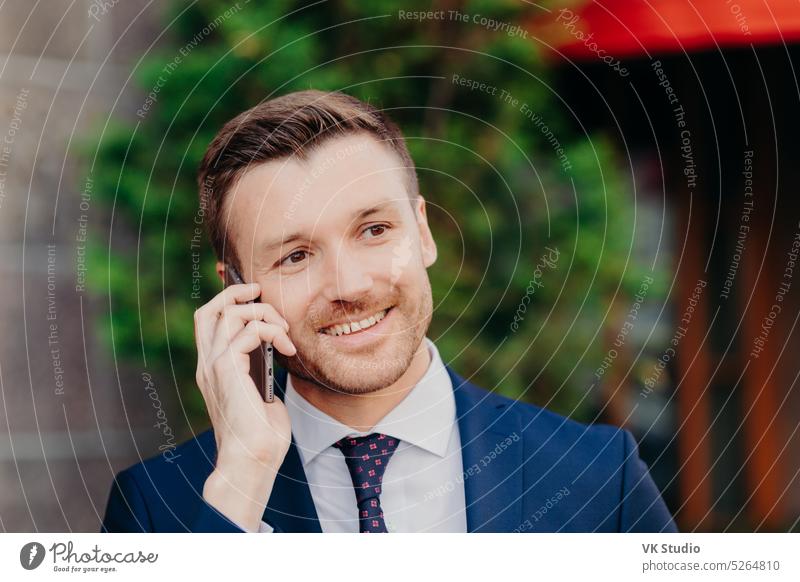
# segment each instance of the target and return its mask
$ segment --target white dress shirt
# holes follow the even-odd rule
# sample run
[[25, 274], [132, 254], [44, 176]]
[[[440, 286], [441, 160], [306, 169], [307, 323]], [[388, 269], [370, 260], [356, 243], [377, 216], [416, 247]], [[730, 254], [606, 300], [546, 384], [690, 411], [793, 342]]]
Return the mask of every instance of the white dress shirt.
[[[428, 370], [406, 397], [368, 432], [358, 432], [334, 419], [311, 404], [296, 391], [288, 374], [284, 401], [291, 421], [292, 431], [323, 532], [359, 532], [358, 510], [353, 484], [342, 452], [331, 445], [344, 437], [363, 436], [372, 433], [383, 433], [401, 440], [398, 447], [390, 459], [383, 478], [380, 500], [388, 532], [466, 532], [466, 519], [461, 448], [452, 383], [434, 343], [426, 337], [425, 342], [431, 358]], [[262, 521], [259, 531], [263, 533], [272, 532], [272, 527]]]

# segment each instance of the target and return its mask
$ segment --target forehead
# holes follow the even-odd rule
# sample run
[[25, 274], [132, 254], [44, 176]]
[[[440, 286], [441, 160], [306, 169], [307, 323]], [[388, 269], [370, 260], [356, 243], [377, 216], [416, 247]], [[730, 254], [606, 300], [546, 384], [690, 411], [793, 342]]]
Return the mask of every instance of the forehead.
[[388, 198], [398, 200], [407, 199], [406, 169], [398, 155], [388, 146], [369, 135], [361, 134], [332, 138], [311, 151], [305, 160], [295, 157], [259, 164], [246, 172], [231, 191], [227, 202], [233, 226], [259, 237], [255, 227], [267, 224], [282, 230], [315, 225], [327, 217], [343, 216]]

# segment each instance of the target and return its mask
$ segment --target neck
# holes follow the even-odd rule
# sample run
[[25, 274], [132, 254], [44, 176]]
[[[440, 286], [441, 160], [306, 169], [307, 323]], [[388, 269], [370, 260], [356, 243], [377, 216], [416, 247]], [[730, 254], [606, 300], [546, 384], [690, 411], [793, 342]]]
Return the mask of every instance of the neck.
[[425, 341], [422, 341], [414, 355], [411, 364], [400, 378], [392, 384], [369, 394], [360, 395], [348, 394], [322, 389], [316, 384], [292, 375], [292, 385], [301, 396], [318, 409], [340, 422], [360, 432], [368, 432], [406, 397], [425, 374], [431, 364], [431, 358]]

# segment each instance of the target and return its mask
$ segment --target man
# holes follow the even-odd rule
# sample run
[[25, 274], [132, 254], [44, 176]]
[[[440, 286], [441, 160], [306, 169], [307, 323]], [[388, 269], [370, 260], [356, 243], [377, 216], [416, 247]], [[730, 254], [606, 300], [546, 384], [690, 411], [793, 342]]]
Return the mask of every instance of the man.
[[[113, 485], [103, 525], [103, 531], [358, 532], [675, 531], [675, 526], [628, 432], [609, 426], [585, 426], [533, 406], [509, 400], [476, 387], [444, 364], [434, 343], [426, 337], [434, 306], [427, 270], [437, 259], [437, 248], [427, 223], [425, 199], [419, 194], [415, 168], [398, 127], [375, 108], [343, 94], [303, 90], [261, 104], [229, 121], [209, 146], [199, 171], [200, 197], [209, 234], [218, 257], [217, 272], [225, 282], [226, 262], [239, 272], [246, 284], [231, 284], [196, 312], [197, 382], [206, 403], [213, 428], [179, 447], [168, 457], [155, 457], [118, 474]], [[251, 376], [250, 355], [264, 342], [273, 342], [277, 363], [275, 401], [264, 403]]]

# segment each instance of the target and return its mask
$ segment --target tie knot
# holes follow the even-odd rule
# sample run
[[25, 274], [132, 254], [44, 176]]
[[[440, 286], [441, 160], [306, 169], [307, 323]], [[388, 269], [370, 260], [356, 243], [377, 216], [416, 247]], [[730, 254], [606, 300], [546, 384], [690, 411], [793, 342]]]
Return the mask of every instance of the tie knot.
[[368, 435], [360, 437], [346, 437], [336, 442], [333, 446], [341, 450], [345, 457], [361, 457], [366, 454], [371, 457], [385, 455], [391, 456], [399, 443], [398, 439], [379, 433], [373, 433]]
[[382, 478], [389, 460], [399, 444], [399, 440], [388, 435], [376, 433], [361, 437], [346, 437], [336, 442], [333, 446], [341, 450], [345, 458], [351, 477], [359, 504], [370, 498], [378, 497], [381, 492]]

